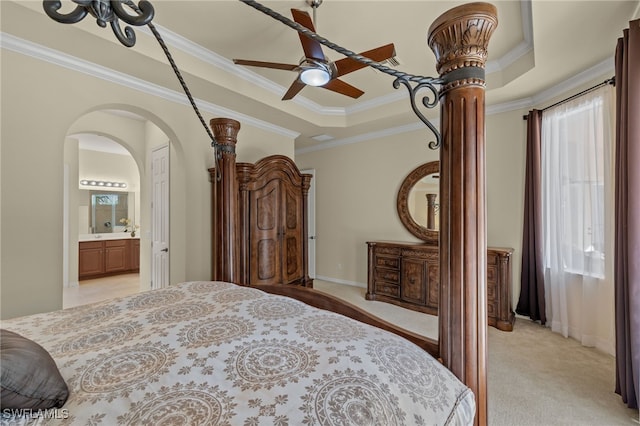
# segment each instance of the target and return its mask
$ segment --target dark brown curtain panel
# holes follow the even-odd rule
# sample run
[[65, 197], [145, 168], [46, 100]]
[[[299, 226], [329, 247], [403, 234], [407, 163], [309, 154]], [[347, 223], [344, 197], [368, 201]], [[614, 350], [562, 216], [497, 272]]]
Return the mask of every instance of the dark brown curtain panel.
[[640, 20], [630, 21], [630, 28], [624, 30], [624, 36], [618, 40], [615, 59], [616, 101], [616, 155], [615, 162], [616, 174], [615, 197], [615, 258], [614, 262], [616, 353], [616, 391], [630, 408], [638, 408], [640, 381], [640, 137]]
[[538, 110], [531, 110], [527, 117], [527, 133], [524, 214], [521, 278], [521, 289], [516, 311], [519, 314], [530, 317], [534, 321], [546, 322], [545, 307], [542, 230], [541, 195], [541, 134], [542, 112]]

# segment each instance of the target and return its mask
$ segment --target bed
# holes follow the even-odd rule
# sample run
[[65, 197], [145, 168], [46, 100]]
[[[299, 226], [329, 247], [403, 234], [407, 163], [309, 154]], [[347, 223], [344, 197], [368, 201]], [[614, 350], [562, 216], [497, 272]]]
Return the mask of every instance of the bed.
[[213, 282], [189, 282], [95, 304], [3, 321], [2, 327], [38, 342], [52, 355], [69, 389], [69, 397], [61, 409], [48, 414], [29, 412], [19, 420], [3, 411], [2, 424], [89, 424], [129, 424], [272, 425], [369, 424], [389, 425], [412, 424], [470, 424], [475, 413], [474, 394], [448, 370], [420, 347], [387, 331], [287, 297], [229, 283]]

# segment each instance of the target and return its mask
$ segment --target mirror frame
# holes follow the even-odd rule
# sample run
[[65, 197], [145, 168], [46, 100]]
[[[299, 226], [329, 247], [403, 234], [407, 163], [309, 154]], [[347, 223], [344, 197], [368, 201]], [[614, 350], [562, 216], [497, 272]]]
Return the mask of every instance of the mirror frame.
[[397, 211], [400, 219], [404, 226], [414, 236], [428, 243], [437, 245], [439, 240], [439, 231], [435, 230], [430, 230], [416, 222], [411, 215], [409, 209], [408, 200], [410, 191], [419, 180], [430, 174], [439, 173], [439, 161], [432, 161], [419, 166], [409, 173], [400, 186], [397, 196]]

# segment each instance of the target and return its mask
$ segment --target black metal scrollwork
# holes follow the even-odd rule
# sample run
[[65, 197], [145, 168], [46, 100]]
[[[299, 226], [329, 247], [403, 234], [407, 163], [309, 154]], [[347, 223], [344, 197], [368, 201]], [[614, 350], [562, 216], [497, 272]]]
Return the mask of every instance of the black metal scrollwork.
[[[139, 26], [147, 25], [159, 43], [202, 125], [212, 141], [212, 145], [217, 151], [217, 155], [221, 154], [220, 148], [203, 118], [182, 76], [161, 36], [151, 22], [155, 13], [150, 1], [142, 0], [136, 5], [132, 0], [70, 0], [78, 6], [66, 15], [59, 12], [62, 5], [59, 0], [43, 0], [43, 8], [49, 17], [60, 23], [71, 24], [79, 22], [89, 14], [96, 18], [97, 24], [101, 27], [105, 27], [109, 22], [115, 35], [122, 44], [131, 48], [137, 40], [132, 27], [125, 26], [123, 33], [119, 20], [121, 20], [130, 25]], [[394, 77], [393, 87], [398, 89], [402, 84], [409, 90], [411, 107], [420, 120], [434, 133], [436, 140], [429, 142], [429, 148], [436, 149], [440, 147], [441, 136], [437, 129], [420, 111], [417, 106], [416, 99], [419, 91], [426, 88], [431, 94], [422, 98], [422, 104], [427, 108], [434, 108], [438, 103], [438, 90], [435, 86], [444, 84], [445, 80], [438, 78], [418, 76], [396, 70], [357, 54], [334, 43], [253, 0], [239, 0], [242, 2], [262, 12], [299, 32], [304, 35], [346, 56]], [[136, 13], [132, 16], [124, 9], [125, 5]]]
[[433, 108], [437, 105], [439, 100], [438, 91], [434, 84], [432, 79], [422, 81], [413, 86], [409, 80], [403, 77], [399, 77], [394, 80], [393, 85], [395, 89], [399, 88], [401, 84], [405, 86], [409, 92], [410, 101], [412, 109], [418, 117], [433, 133], [436, 139], [435, 141], [430, 141], [428, 145], [430, 149], [434, 150], [439, 148], [441, 144], [441, 136], [438, 130], [422, 113], [417, 107], [416, 100], [419, 91], [424, 88], [428, 89], [432, 93], [422, 98], [422, 104], [427, 108]]
[[[78, 5], [75, 9], [66, 15], [59, 12], [62, 5], [59, 0], [43, 0], [43, 6], [44, 10], [49, 17], [61, 23], [70, 24], [77, 23], [83, 19], [89, 14], [96, 18], [96, 21], [99, 26], [104, 28], [109, 23], [116, 37], [124, 46], [129, 47], [135, 46], [136, 38], [135, 33], [131, 27], [125, 25], [124, 32], [120, 25], [120, 19], [129, 25], [140, 26], [149, 24], [153, 18], [154, 14], [154, 9], [150, 2], [145, 0], [140, 1], [137, 7], [131, 0], [124, 1], [118, 0], [71, 0]], [[124, 5], [129, 6], [136, 14], [131, 16], [125, 9]]]

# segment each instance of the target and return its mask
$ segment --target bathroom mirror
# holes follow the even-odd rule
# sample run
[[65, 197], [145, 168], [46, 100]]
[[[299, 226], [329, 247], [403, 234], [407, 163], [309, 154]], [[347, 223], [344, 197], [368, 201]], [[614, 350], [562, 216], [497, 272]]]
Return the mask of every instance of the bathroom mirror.
[[439, 218], [439, 161], [433, 161], [417, 167], [403, 181], [397, 194], [397, 209], [400, 220], [410, 233], [426, 242], [438, 244]]
[[88, 191], [90, 196], [89, 221], [91, 229], [91, 233], [106, 233], [131, 231], [130, 226], [128, 230], [125, 223], [120, 222], [121, 219], [132, 219], [133, 217], [129, 212], [129, 192], [92, 191]]

